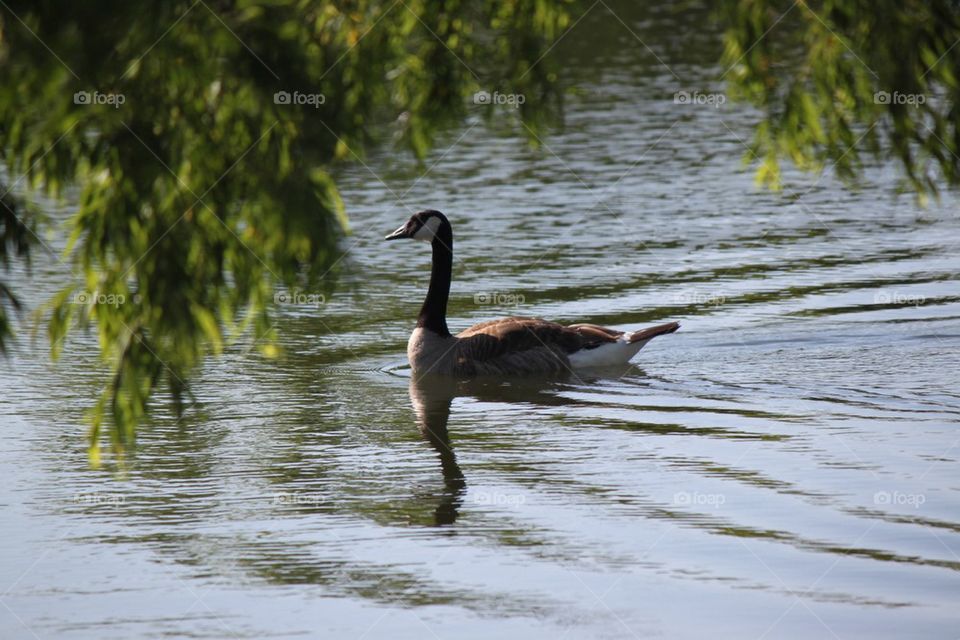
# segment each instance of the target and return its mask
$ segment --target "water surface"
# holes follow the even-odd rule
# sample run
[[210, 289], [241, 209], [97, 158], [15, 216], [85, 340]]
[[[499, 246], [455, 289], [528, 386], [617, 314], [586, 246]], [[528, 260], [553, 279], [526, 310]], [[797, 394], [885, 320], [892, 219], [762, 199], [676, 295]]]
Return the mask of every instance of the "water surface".
[[[821, 176], [792, 175], [784, 193], [758, 191], [740, 163], [755, 115], [743, 107], [674, 105], [675, 90], [717, 90], [716, 34], [704, 29], [702, 11], [644, 14], [614, 5], [630, 31], [598, 5], [554, 52], [579, 90], [567, 103], [566, 123], [534, 150], [508, 111], [484, 124], [481, 105], [461, 129], [447, 133], [424, 167], [389, 149], [368, 155], [340, 175], [354, 231], [344, 244], [337, 291], [320, 306], [281, 305], [277, 324], [287, 359], [267, 362], [243, 343], [207, 365], [195, 385], [197, 405], [178, 421], [162, 397], [126, 474], [87, 468], [82, 416], [105, 378], [96, 364], [94, 335], [72, 340], [57, 366], [26, 338], [0, 372], [3, 534], [0, 538], [0, 636], [7, 638], [492, 638], [798, 637], [935, 638], [956, 636], [960, 590], [960, 428], [960, 301], [957, 202], [953, 192], [925, 210], [899, 192], [893, 168], [870, 165], [858, 190], [844, 189], [827, 169]], [[380, 241], [414, 210], [443, 209], [454, 221], [456, 261], [449, 323], [454, 331], [499, 315], [521, 314], [631, 328], [678, 319], [682, 331], [652, 341], [628, 368], [543, 379], [414, 384], [403, 367], [405, 342], [425, 289], [430, 256], [423, 245]], [[15, 273], [13, 283], [32, 307], [65, 282], [69, 267], [40, 256], [30, 279]]]

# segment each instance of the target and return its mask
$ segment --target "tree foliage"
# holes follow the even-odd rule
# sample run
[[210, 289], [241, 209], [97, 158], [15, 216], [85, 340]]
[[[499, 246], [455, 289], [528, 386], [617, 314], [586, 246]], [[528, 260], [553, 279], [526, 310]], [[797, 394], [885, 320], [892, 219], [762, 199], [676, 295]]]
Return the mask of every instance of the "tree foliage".
[[[337, 163], [360, 160], [364, 148], [393, 139], [422, 158], [439, 128], [462, 121], [475, 90], [524, 94], [519, 114], [533, 126], [558, 109], [561, 100], [549, 48], [590, 6], [570, 0], [341, 0], [212, 0], [130, 1], [5, 0], [0, 7], [0, 177], [0, 262], [27, 258], [37, 219], [24, 215], [32, 197], [69, 195], [78, 207], [67, 223], [69, 242], [64, 258], [75, 277], [45, 308], [53, 356], [76, 327], [94, 329], [112, 376], [92, 413], [92, 449], [95, 453], [105, 424], [116, 452], [130, 443], [157, 390], [168, 387], [179, 404], [199, 363], [248, 331], [267, 355], [275, 352], [270, 308], [275, 288], [320, 288], [337, 256], [337, 241], [347, 232], [345, 211], [332, 176]], [[958, 15], [955, 0], [723, 0], [718, 7], [725, 30], [726, 78], [734, 95], [763, 108], [750, 157], [760, 159], [759, 181], [777, 186], [785, 158], [806, 170], [833, 166], [842, 178], [855, 178], [866, 154], [892, 151], [904, 168], [910, 186], [921, 193], [960, 181], [957, 70], [960, 66]], [[0, 282], [0, 351], [6, 348], [19, 298]]]
[[[77, 186], [79, 206], [69, 222], [67, 259], [76, 276], [49, 304], [49, 337], [56, 357], [63, 340], [75, 327], [94, 327], [112, 378], [92, 413], [92, 452], [96, 454], [102, 425], [106, 424], [117, 452], [130, 442], [157, 388], [169, 387], [178, 404], [198, 363], [249, 328], [265, 353], [274, 352], [270, 312], [274, 287], [316, 287], [336, 257], [336, 243], [346, 230], [345, 212], [330, 171], [337, 162], [357, 159], [366, 145], [391, 136], [422, 157], [438, 127], [463, 117], [470, 94], [479, 89], [508, 89], [529, 95], [521, 115], [533, 121], [557, 97], [547, 61], [536, 62], [569, 21], [562, 0], [396, 1], [241, 0], [127, 1], [7, 0], [0, 9], [0, 127], [2, 162], [24, 192], [61, 195], [66, 187]], [[4, 239], [20, 249], [25, 228], [15, 215], [3, 215]], [[0, 314], [0, 335], [7, 335], [6, 316]]]
[[[32, 217], [25, 211], [23, 203], [8, 193], [3, 193], [0, 197], [0, 265], [7, 271], [10, 267], [12, 258], [25, 261], [29, 259], [32, 238], [28, 220]], [[21, 305], [18, 297], [4, 282], [0, 281], [0, 354], [6, 354], [8, 339], [12, 333], [10, 315], [20, 311]]]
[[825, 0], [818, 2], [787, 0], [725, 0], [721, 9], [726, 29], [724, 58], [733, 96], [750, 100], [764, 109], [765, 117], [756, 130], [750, 160], [761, 159], [757, 180], [770, 185], [779, 186], [783, 158], [806, 170], [832, 166], [840, 176], [850, 180], [859, 174], [865, 153], [877, 156], [891, 152], [904, 170], [910, 187], [920, 194], [936, 193], [938, 184], [956, 185], [960, 180], [960, 130], [958, 71], [960, 67], [960, 8], [954, 0]]

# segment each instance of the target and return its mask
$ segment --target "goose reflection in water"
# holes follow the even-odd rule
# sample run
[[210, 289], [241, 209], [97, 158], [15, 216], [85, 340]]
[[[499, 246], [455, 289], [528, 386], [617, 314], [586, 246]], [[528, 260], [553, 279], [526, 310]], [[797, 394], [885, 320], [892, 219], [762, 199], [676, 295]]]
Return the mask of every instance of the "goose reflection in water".
[[467, 482], [456, 456], [448, 428], [452, 402], [457, 397], [471, 397], [481, 401], [512, 403], [532, 403], [545, 406], [572, 404], [577, 402], [556, 392], [562, 389], [590, 384], [604, 378], [621, 379], [628, 373], [644, 375], [643, 370], [628, 364], [594, 371], [589, 378], [569, 372], [542, 375], [534, 377], [502, 378], [478, 378], [459, 381], [448, 376], [425, 374], [412, 374], [409, 385], [410, 400], [416, 415], [418, 430], [439, 456], [444, 483], [444, 489], [434, 513], [434, 525], [449, 525], [455, 523], [467, 492]]
[[446, 525], [455, 523], [466, 490], [466, 481], [457, 461], [452, 447], [448, 430], [448, 424], [452, 400], [457, 394], [457, 382], [449, 378], [426, 376], [411, 376], [409, 387], [410, 398], [417, 418], [418, 427], [422, 435], [439, 454], [445, 489], [434, 515], [435, 525]]

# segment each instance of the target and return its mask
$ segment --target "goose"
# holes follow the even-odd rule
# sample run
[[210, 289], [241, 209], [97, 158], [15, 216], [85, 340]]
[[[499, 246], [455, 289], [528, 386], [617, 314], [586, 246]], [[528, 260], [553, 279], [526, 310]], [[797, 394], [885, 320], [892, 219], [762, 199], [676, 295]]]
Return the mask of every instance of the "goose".
[[444, 214], [435, 210], [425, 210], [414, 214], [405, 224], [386, 236], [385, 240], [411, 239], [430, 243], [432, 248], [432, 269], [427, 294], [408, 344], [407, 355], [413, 373], [463, 377], [495, 375], [525, 375], [571, 371], [579, 368], [600, 367], [626, 364], [651, 338], [677, 331], [680, 323], [671, 322], [636, 331], [627, 332], [586, 323], [564, 325], [533, 317], [508, 317], [480, 323], [453, 336], [448, 329], [446, 315], [451, 283], [453, 256], [453, 236], [451, 224]]

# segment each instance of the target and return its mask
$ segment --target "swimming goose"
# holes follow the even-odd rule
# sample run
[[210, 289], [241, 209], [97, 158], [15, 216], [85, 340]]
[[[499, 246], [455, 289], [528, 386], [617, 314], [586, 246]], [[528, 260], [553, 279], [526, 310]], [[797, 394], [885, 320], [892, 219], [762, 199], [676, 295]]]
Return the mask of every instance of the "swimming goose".
[[480, 323], [454, 336], [447, 328], [446, 313], [452, 276], [453, 242], [452, 226], [440, 211], [426, 210], [415, 214], [402, 226], [387, 236], [384, 240], [412, 239], [430, 243], [432, 247], [432, 270], [427, 294], [406, 351], [413, 372], [456, 376], [509, 375], [560, 372], [577, 368], [625, 364], [652, 338], [677, 331], [679, 324], [672, 322], [633, 332], [626, 332], [590, 324], [561, 325], [538, 318], [510, 317]]

